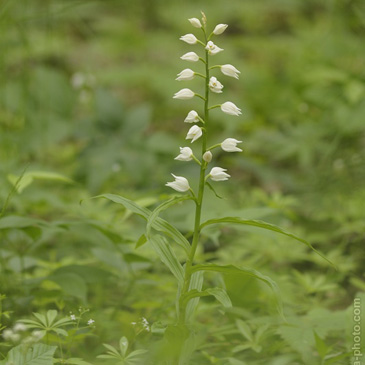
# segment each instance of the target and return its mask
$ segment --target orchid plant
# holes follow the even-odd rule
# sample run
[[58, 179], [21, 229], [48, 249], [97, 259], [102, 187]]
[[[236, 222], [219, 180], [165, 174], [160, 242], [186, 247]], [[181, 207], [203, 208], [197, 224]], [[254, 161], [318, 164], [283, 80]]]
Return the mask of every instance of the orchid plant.
[[[203, 64], [204, 74], [186, 68], [177, 75], [176, 81], [188, 81], [200, 76], [204, 85], [204, 96], [187, 88], [183, 88], [174, 94], [173, 99], [188, 100], [196, 97], [202, 100], [203, 105], [200, 112], [191, 109], [184, 120], [185, 123], [192, 124], [185, 138], [193, 143], [201, 143], [201, 155], [196, 157], [190, 147], [180, 147], [180, 152], [174, 160], [197, 163], [199, 169], [197, 189], [192, 188], [187, 178], [172, 174], [174, 181], [166, 182], [167, 186], [182, 194], [165, 201], [152, 211], [126, 198], [111, 194], [104, 194], [103, 197], [118, 203], [147, 220], [146, 233], [137, 241], [137, 247], [148, 242], [177, 280], [176, 322], [165, 328], [165, 337], [169, 346], [173, 344], [174, 351], [169, 350], [171, 364], [186, 364], [194, 348], [192, 341], [192, 319], [199, 302], [200, 297], [213, 296], [225, 307], [231, 307], [231, 301], [226, 291], [219, 287], [203, 289], [204, 272], [217, 272], [223, 274], [236, 274], [252, 277], [261, 281], [268, 285], [274, 293], [279, 314], [283, 316], [281, 301], [277, 284], [270, 278], [251, 268], [209, 263], [197, 263], [195, 257], [204, 229], [210, 225], [223, 224], [234, 224], [254, 226], [288, 236], [304, 244], [323, 257], [310, 243], [274, 225], [262, 221], [245, 219], [241, 217], [228, 217], [213, 219], [202, 222], [202, 210], [206, 186], [214, 190], [209, 180], [216, 182], [226, 181], [231, 177], [225, 168], [217, 166], [208, 169], [209, 164], [213, 161], [213, 151], [219, 147], [226, 152], [243, 152], [239, 145], [243, 142], [234, 138], [227, 138], [218, 144], [208, 146], [209, 116], [211, 110], [218, 108], [225, 114], [239, 117], [242, 110], [229, 100], [217, 105], [210, 105], [210, 93], [222, 94], [224, 86], [212, 73], [218, 69], [225, 76], [239, 79], [240, 70], [230, 64], [218, 65], [212, 64], [211, 58], [224, 50], [214, 43], [213, 39], [227, 30], [228, 24], [218, 24], [212, 32], [208, 32], [206, 15], [202, 12], [202, 19], [193, 18], [189, 19], [190, 24], [202, 32], [202, 40], [190, 33], [179, 38], [190, 45], [201, 46], [202, 55], [190, 51], [179, 57], [184, 61]], [[161, 212], [175, 204], [191, 199], [195, 204], [195, 216], [191, 242], [169, 222], [159, 216]], [[181, 246], [185, 256], [183, 262], [179, 260], [173, 245]]]

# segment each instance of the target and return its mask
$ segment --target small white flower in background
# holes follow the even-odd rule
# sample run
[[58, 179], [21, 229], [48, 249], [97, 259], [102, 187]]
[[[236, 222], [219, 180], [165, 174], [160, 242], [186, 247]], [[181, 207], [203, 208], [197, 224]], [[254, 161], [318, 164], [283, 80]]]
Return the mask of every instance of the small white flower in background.
[[233, 138], [227, 138], [221, 143], [221, 147], [224, 151], [229, 152], [242, 152], [242, 149], [238, 148], [237, 145], [238, 143], [242, 143], [242, 141], [237, 140]]
[[175, 179], [175, 181], [166, 183], [165, 185], [179, 192], [185, 192], [189, 190], [190, 188], [188, 180], [186, 178], [179, 176], [175, 176], [173, 173], [172, 175]]
[[180, 57], [183, 60], [193, 62], [197, 62], [199, 60], [199, 56], [194, 52], [189, 52]]
[[72, 75], [71, 80], [72, 87], [76, 89], [79, 89], [83, 87], [85, 83], [85, 78], [84, 74], [80, 73], [81, 72], [77, 72]]
[[209, 87], [212, 92], [217, 93], [222, 93], [223, 85], [218, 81], [216, 77], [211, 77], [209, 83]]
[[214, 181], [222, 181], [229, 180], [227, 179], [231, 176], [224, 171], [228, 171], [227, 170], [219, 167], [213, 167], [210, 172], [209, 174], [210, 178]]
[[209, 55], [214, 55], [224, 50], [222, 49], [217, 46], [211, 41], [209, 41], [206, 46], [205, 49], [208, 50]]
[[25, 324], [21, 323], [16, 323], [13, 328], [13, 331], [16, 332], [23, 332], [27, 330], [27, 328]]
[[74, 321], [76, 320], [76, 316], [73, 314], [71, 314], [70, 317], [71, 320]]
[[18, 342], [21, 338], [21, 336], [19, 334], [13, 333], [11, 337], [10, 338], [12, 342]]
[[234, 103], [228, 101], [228, 102], [223, 103], [221, 106], [221, 110], [225, 113], [231, 115], [239, 116], [239, 115], [243, 113], [241, 113], [241, 109], [237, 107]]
[[135, 322], [131, 322], [131, 323], [134, 327], [137, 323]]
[[187, 134], [186, 139], [190, 139], [192, 140], [191, 143], [192, 143], [202, 136], [202, 129], [196, 125], [193, 125], [189, 130]]
[[211, 152], [210, 151], [206, 151], [203, 155], [203, 160], [209, 163], [212, 159], [212, 157], [213, 157]]
[[39, 330], [36, 330], [32, 332], [32, 337], [37, 340], [41, 339], [44, 335], [45, 334], [44, 332]]
[[193, 152], [191, 148], [187, 147], [180, 147], [180, 153], [175, 159], [175, 160], [184, 161], [191, 161], [192, 159]]
[[195, 18], [192, 18], [188, 19], [189, 21], [194, 27], [198, 28], [202, 28], [201, 21], [200, 23], [199, 19]]
[[193, 98], [195, 94], [193, 91], [187, 88], [183, 88], [185, 89], [182, 89], [176, 93], [175, 93], [173, 97], [174, 99], [178, 99], [185, 100]]
[[197, 38], [192, 34], [187, 34], [185, 35], [180, 37], [179, 39], [187, 43], [192, 45], [197, 43]]
[[197, 112], [193, 110], [191, 111], [190, 111], [184, 121], [186, 123], [195, 123], [199, 122], [199, 117]]
[[221, 68], [220, 67], [222, 73], [227, 76], [237, 78], [235, 79], [239, 79], [239, 75], [240, 71], [236, 69], [233, 65], [227, 64], [226, 65], [222, 65]]
[[219, 35], [221, 34], [227, 29], [228, 25], [226, 24], [218, 24], [213, 31], [213, 32], [215, 35]]
[[145, 319], [143, 316], [141, 321], [142, 325], [147, 332], [151, 331], [150, 330], [150, 328], [149, 323], [146, 318]]
[[5, 340], [10, 340], [14, 333], [13, 332], [11, 329], [7, 329], [3, 331], [2, 336]]
[[87, 323], [89, 326], [95, 323], [95, 320], [91, 319], [89, 319]]
[[195, 72], [193, 70], [189, 69], [184, 69], [184, 70], [180, 72], [177, 76], [179, 76], [175, 79], [178, 81], [188, 80], [192, 80], [195, 76]]

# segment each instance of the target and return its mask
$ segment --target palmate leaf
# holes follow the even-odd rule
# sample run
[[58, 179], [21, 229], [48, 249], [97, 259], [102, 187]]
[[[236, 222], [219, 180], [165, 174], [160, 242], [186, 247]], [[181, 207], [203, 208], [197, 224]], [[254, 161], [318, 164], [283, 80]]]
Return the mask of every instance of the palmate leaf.
[[172, 273], [176, 278], [180, 286], [182, 286], [184, 282], [184, 270], [176, 256], [170, 245], [166, 242], [165, 238], [159, 235], [155, 235], [148, 238], [151, 245], [160, 258], [163, 263], [169, 268]]
[[27, 345], [19, 345], [11, 349], [7, 355], [7, 359], [0, 363], [1, 364], [32, 365], [53, 365], [53, 355], [57, 348], [57, 346], [50, 346], [43, 344], [35, 344], [31, 346]]
[[[190, 244], [188, 240], [173, 226], [169, 223], [161, 218], [156, 218], [151, 226], [158, 231], [163, 232], [172, 239], [188, 253], [190, 249]], [[140, 216], [147, 220], [152, 212], [148, 209], [144, 207], [140, 206], [134, 202], [121, 196], [113, 194], [104, 194], [94, 197], [97, 198], [104, 198], [114, 202], [122, 205], [127, 209]]]
[[314, 248], [310, 243], [303, 239], [291, 233], [284, 230], [277, 226], [263, 221], [257, 220], [250, 220], [242, 219], [238, 217], [225, 217], [223, 218], [211, 219], [201, 224], [200, 230], [209, 225], [223, 223], [230, 223], [244, 225], [253, 226], [261, 228], [282, 234], [292, 238], [304, 244], [325, 260], [331, 265], [335, 268], [337, 267], [321, 253]]
[[279, 289], [275, 281], [273, 281], [270, 277], [266, 276], [255, 270], [250, 268], [239, 267], [232, 265], [220, 265], [207, 263], [205, 264], [199, 264], [195, 265], [190, 269], [193, 273], [201, 271], [206, 271], [219, 272], [223, 274], [236, 274], [248, 276], [255, 278], [262, 281], [270, 287], [273, 292], [275, 296], [276, 301], [277, 309], [281, 317], [284, 318], [281, 298]]

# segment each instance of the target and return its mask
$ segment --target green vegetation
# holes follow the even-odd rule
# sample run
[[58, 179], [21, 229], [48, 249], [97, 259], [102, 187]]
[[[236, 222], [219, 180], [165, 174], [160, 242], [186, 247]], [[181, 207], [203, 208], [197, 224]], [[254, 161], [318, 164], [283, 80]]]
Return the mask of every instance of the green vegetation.
[[[354, 299], [361, 310], [362, 344], [365, 337], [365, 276], [364, 271], [365, 173], [365, 6], [362, 0], [302, 1], [298, 0], [220, 1], [107, 0], [34, 0], [30, 1], [1, 0], [0, 8], [0, 364], [32, 365], [65, 364], [151, 364], [182, 346], [193, 354], [188, 364], [249, 365], [348, 364], [354, 354]], [[147, 242], [150, 230], [166, 232], [173, 238], [178, 278], [185, 262], [186, 242], [192, 240], [195, 202], [184, 199], [165, 210], [155, 207], [177, 196], [164, 184], [171, 179], [171, 172], [197, 184], [197, 165], [173, 161], [186, 135], [185, 115], [192, 109], [201, 109], [201, 99], [182, 103], [171, 98], [181, 87], [188, 87], [204, 95], [201, 79], [177, 84], [175, 75], [189, 66], [179, 57], [193, 49], [177, 39], [185, 33], [196, 33], [186, 19], [199, 16], [202, 9], [211, 24], [230, 24], [217, 42], [225, 51], [214, 56], [214, 63], [231, 63], [241, 71], [240, 80], [218, 77], [224, 85], [224, 97], [242, 108], [242, 116], [233, 118], [216, 109], [210, 111], [209, 144], [215, 144], [231, 136], [242, 140], [242, 153], [235, 155], [213, 150], [215, 164], [227, 168], [232, 178], [226, 183], [211, 183], [215, 191], [205, 189], [201, 238], [195, 256], [196, 264], [192, 279], [197, 290], [184, 294], [193, 336], [176, 327], [176, 279], [155, 253], [168, 247], [163, 241]], [[336, 269], [312, 250], [312, 246], [336, 265]], [[199, 292], [200, 270], [204, 270], [204, 284]], [[199, 141], [189, 145], [198, 157]], [[220, 95], [212, 95], [211, 104], [222, 102]], [[193, 65], [193, 69], [204, 74], [203, 64]], [[192, 309], [200, 298], [195, 315]]]

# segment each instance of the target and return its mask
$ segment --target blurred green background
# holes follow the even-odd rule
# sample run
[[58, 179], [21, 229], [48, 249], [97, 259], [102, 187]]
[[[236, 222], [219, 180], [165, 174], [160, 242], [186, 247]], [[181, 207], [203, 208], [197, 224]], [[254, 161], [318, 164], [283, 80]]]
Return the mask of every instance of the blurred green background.
[[[365, 212], [365, 3], [361, 0], [259, 0], [253, 1], [81, 0], [1, 0], [0, 7], [0, 200], [4, 214], [36, 218], [57, 225], [36, 235], [9, 229], [2, 233], [2, 291], [10, 298], [6, 305], [22, 316], [56, 305], [65, 310], [80, 302], [61, 285], [51, 296], [47, 285], [38, 293], [26, 279], [43, 279], [62, 266], [78, 264], [111, 270], [121, 292], [130, 292], [128, 285], [136, 285], [124, 308], [117, 291], [105, 300], [105, 288], [98, 292], [86, 281], [89, 295], [80, 301], [92, 307], [100, 318], [111, 317], [97, 335], [105, 341], [117, 340], [132, 316], [147, 313], [156, 321], [162, 315], [173, 318], [173, 308], [159, 310], [159, 294], [173, 301], [175, 288], [167, 273], [162, 280], [158, 261], [140, 263], [149, 255], [148, 248], [142, 248], [141, 257], [125, 259], [144, 228], [138, 220], [120, 222], [120, 209], [96, 200], [79, 205], [79, 201], [101, 193], [110, 192], [141, 200], [148, 207], [172, 193], [163, 185], [171, 179], [171, 172], [196, 182], [196, 166], [174, 160], [180, 146], [185, 146], [187, 125], [182, 122], [190, 109], [201, 110], [201, 101], [172, 100], [173, 93], [186, 86], [202, 93], [200, 81], [178, 82], [174, 80], [178, 72], [189, 67], [197, 71], [201, 65], [188, 64], [179, 57], [190, 50], [199, 53], [199, 46], [190, 46], [178, 40], [181, 35], [192, 32], [199, 34], [186, 20], [205, 11], [210, 28], [221, 22], [230, 26], [215, 42], [225, 50], [211, 59], [218, 64], [231, 63], [241, 71], [239, 82], [216, 73], [225, 90], [213, 98], [217, 103], [230, 100], [243, 109], [240, 118], [225, 115], [217, 109], [211, 112], [210, 145], [229, 137], [243, 140], [243, 154], [214, 153], [215, 165], [227, 168], [232, 177], [228, 182], [215, 184], [222, 201], [208, 194], [206, 216], [240, 214], [247, 218], [263, 219], [287, 228], [308, 240], [338, 265], [338, 272], [299, 245], [275, 236], [259, 234], [257, 230], [215, 230], [205, 237], [199, 260], [217, 260], [252, 266], [273, 277], [281, 288], [288, 315], [310, 318], [312, 310], [325, 311], [319, 317], [331, 318], [331, 311], [343, 311], [342, 324], [334, 328], [327, 323], [321, 337], [343, 353], [349, 350], [350, 339], [344, 336], [346, 308], [350, 308], [354, 296], [365, 290], [364, 262]], [[259, 311], [267, 312], [266, 301], [256, 290], [233, 279], [226, 282], [235, 306], [252, 312], [236, 312], [231, 315], [253, 321]], [[276, 348], [267, 350], [272, 354], [297, 353], [276, 364], [314, 363], [306, 352], [315, 343], [311, 333], [307, 348], [292, 342], [290, 333], [278, 330], [275, 335], [284, 342]], [[91, 221], [102, 222], [120, 234], [123, 245], [98, 240], [86, 227]], [[174, 208], [168, 217], [184, 232], [191, 230], [191, 206]], [[234, 356], [250, 364], [261, 364], [258, 353], [244, 352]], [[142, 301], [146, 283], [142, 280], [153, 282], [156, 300]], [[15, 181], [23, 172], [28, 179], [20, 191], [12, 191]], [[125, 269], [132, 262], [134, 284], [119, 281], [127, 275]], [[117, 250], [121, 261], [112, 262], [110, 250]], [[204, 356], [206, 363], [214, 363], [210, 356], [220, 358], [219, 352]], [[15, 264], [18, 256], [28, 258], [24, 267]], [[19, 288], [8, 284], [13, 279], [22, 282]], [[60, 234], [60, 220], [69, 231]], [[216, 326], [214, 317], [203, 319]], [[23, 238], [31, 243], [17, 245]], [[250, 298], [239, 295], [247, 290]]]

